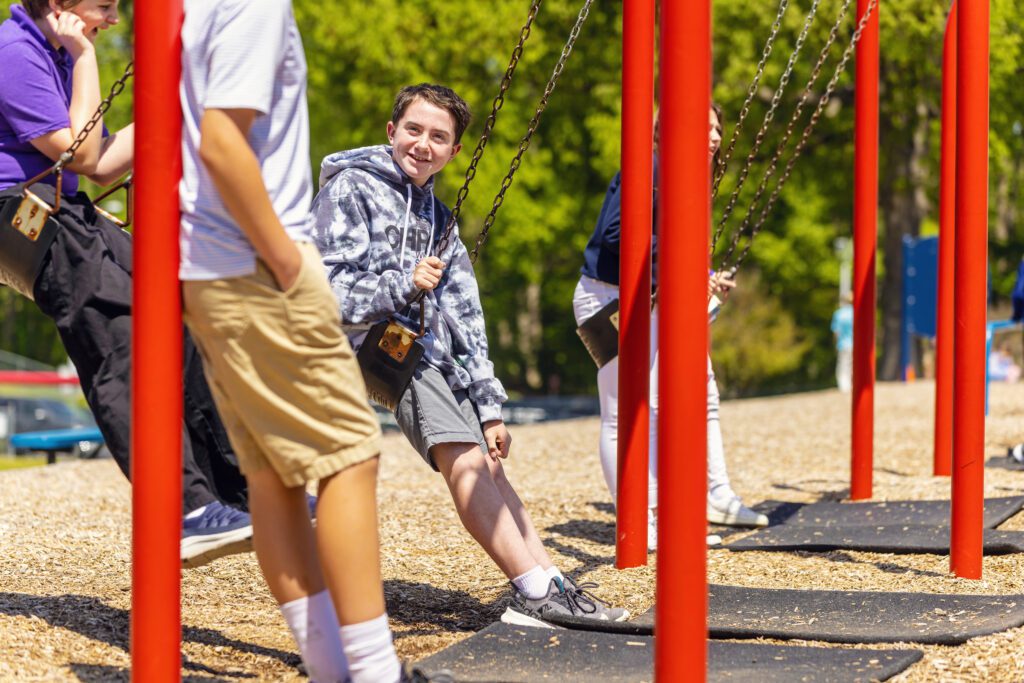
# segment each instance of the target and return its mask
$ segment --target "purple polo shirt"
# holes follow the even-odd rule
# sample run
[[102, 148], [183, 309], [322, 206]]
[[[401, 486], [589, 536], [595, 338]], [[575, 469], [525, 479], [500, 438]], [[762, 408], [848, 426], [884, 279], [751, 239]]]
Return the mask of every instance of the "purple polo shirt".
[[[69, 110], [72, 87], [73, 61], [64, 49], [55, 50], [21, 5], [11, 5], [11, 17], [0, 25], [0, 62], [3, 66], [3, 74], [0, 78], [0, 190], [20, 183], [38, 174], [54, 163], [34, 147], [30, 141], [50, 132], [70, 127]], [[78, 190], [78, 174], [64, 171], [63, 192], [70, 195]], [[55, 185], [55, 178], [49, 175], [44, 182]]]

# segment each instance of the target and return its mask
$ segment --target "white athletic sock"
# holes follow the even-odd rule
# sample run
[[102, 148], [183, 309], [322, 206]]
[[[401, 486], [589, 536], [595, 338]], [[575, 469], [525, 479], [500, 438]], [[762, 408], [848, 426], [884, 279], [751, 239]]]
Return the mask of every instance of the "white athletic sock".
[[542, 598], [547, 595], [550, 582], [547, 572], [539, 564], [521, 576], [515, 577], [512, 581], [516, 588], [528, 598], [534, 600]]
[[330, 595], [326, 589], [316, 594], [280, 605], [280, 609], [297, 643], [310, 680], [319, 683], [342, 683], [347, 680], [348, 669], [340, 638], [338, 621]]
[[340, 626], [340, 635], [348, 665], [352, 683], [396, 683], [401, 677], [401, 665], [395, 653], [386, 612], [379, 617], [356, 624]]
[[553, 566], [545, 570], [549, 585], [551, 580], [556, 578], [564, 584], [564, 576], [556, 566], [552, 565]]

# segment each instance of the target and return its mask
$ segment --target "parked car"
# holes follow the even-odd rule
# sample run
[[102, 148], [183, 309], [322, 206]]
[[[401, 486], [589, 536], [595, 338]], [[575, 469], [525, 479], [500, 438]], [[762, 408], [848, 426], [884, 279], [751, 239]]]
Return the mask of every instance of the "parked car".
[[[30, 397], [0, 397], [0, 442], [7, 443], [11, 435], [21, 433], [96, 426], [92, 416], [88, 411], [57, 399]], [[101, 441], [79, 441], [69, 452], [78, 457], [93, 458], [107, 452]], [[17, 449], [16, 454], [28, 452], [23, 449]]]

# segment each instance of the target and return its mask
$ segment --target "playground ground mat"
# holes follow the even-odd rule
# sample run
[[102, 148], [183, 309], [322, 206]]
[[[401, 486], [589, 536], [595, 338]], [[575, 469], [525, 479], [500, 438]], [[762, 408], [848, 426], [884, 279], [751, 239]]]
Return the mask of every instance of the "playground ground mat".
[[[539, 683], [553, 681], [568, 683], [590, 683], [594, 681], [617, 683], [653, 681], [654, 639], [649, 636], [633, 636], [590, 631], [552, 630], [495, 623], [478, 633], [418, 663], [416, 667], [429, 676], [446, 671], [457, 683]], [[793, 681], [844, 683], [889, 679], [920, 659], [923, 653], [913, 649], [884, 650], [801, 647], [715, 641], [708, 642], [708, 682], [733, 681], [740, 683], [789, 683]]]
[[[781, 525], [762, 529], [754, 534], [725, 545], [730, 551], [799, 551], [818, 552], [836, 550], [850, 550], [885, 553], [950, 555], [950, 527], [935, 525], [896, 525], [841, 527], [820, 527], [789, 525]], [[1024, 552], [1024, 532], [984, 529], [984, 555], [1014, 554]]]
[[1024, 464], [1006, 456], [993, 456], [987, 461], [986, 466], [990, 468], [996, 468], [1019, 472], [1024, 472]]
[[[971, 638], [1009, 630], [1024, 625], [1024, 595], [961, 595], [867, 591], [841, 591], [770, 589], [712, 584], [709, 588], [708, 621], [709, 637], [716, 639], [747, 639], [751, 638], [792, 639], [838, 643], [908, 643], [958, 645]], [[621, 622], [581, 621], [579, 628], [623, 635], [652, 635], [654, 631], [654, 607], [632, 620]]]
[[[77, 460], [0, 475], [0, 681], [128, 681], [131, 590], [130, 488], [111, 460]], [[397, 651], [405, 661], [419, 661], [493, 624], [505, 609], [509, 593], [507, 581], [461, 527], [444, 484], [397, 434], [384, 438], [379, 491], [384, 588]], [[655, 553], [649, 554], [650, 565], [623, 570], [614, 569], [614, 516], [596, 454], [600, 421], [592, 418], [514, 427], [512, 454], [503, 464], [527, 506], [554, 562], [579, 580], [600, 583], [597, 595], [640, 616], [654, 604]], [[723, 402], [721, 417], [732, 484], [748, 503], [781, 499], [803, 503], [843, 500], [848, 483], [850, 398], [835, 391]], [[182, 573], [183, 679], [191, 681], [303, 681], [294, 644], [262, 578], [253, 554], [227, 558]], [[753, 588], [891, 592], [1005, 596], [1024, 593], [1024, 555], [985, 556], [983, 581], [968, 581], [949, 574], [949, 557], [844, 551], [820, 553], [738, 553], [713, 548], [706, 557], [709, 583]], [[936, 500], [948, 496], [950, 480], [931, 477], [933, 384], [920, 382], [913, 385], [879, 384], [876, 389], [874, 500]], [[1018, 683], [1024, 679], [1024, 626], [951, 645], [915, 645], [925, 656], [893, 679], [895, 683], [979, 682]], [[999, 453], [1020, 439], [1024, 415], [1024, 385], [993, 385], [986, 429], [986, 453]], [[1024, 495], [1020, 473], [986, 469], [986, 497]], [[1024, 513], [1017, 513], [999, 529], [1024, 531]], [[869, 650], [907, 649], [906, 644], [844, 645]], [[757, 643], [785, 645], [795, 642], [763, 639]], [[692, 457], [683, 449], [671, 457]], [[815, 641], [814, 647], [839, 647]]]

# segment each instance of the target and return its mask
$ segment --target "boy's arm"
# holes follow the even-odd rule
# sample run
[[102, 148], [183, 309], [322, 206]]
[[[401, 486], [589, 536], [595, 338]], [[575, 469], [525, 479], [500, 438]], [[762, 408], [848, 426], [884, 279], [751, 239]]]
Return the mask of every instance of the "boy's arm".
[[302, 263], [300, 252], [281, 224], [275, 212], [263, 181], [259, 163], [246, 138], [258, 112], [250, 109], [213, 109], [205, 110], [200, 125], [199, 156], [210, 175], [227, 210], [252, 244], [260, 259], [265, 262], [282, 290], [288, 290], [297, 278]]
[[461, 240], [456, 236], [448, 253], [441, 258], [448, 264], [443, 282], [437, 291], [439, 305], [443, 313], [455, 322], [464, 333], [463, 338], [467, 348], [467, 353], [456, 358], [470, 375], [471, 382], [468, 388], [469, 397], [477, 407], [482, 423], [501, 420], [501, 406], [508, 399], [500, 381], [495, 377], [493, 364], [488, 358], [488, 344], [484, 319], [476, 278], [465, 247]]
[[338, 303], [341, 321], [348, 325], [371, 324], [390, 317], [408, 306], [419, 291], [413, 280], [410, 263], [406, 266], [410, 273], [399, 269], [396, 260], [394, 267], [375, 272], [370, 270], [372, 202], [368, 201], [372, 193], [358, 173], [345, 172], [331, 181], [314, 200], [315, 236], [332, 290]]

